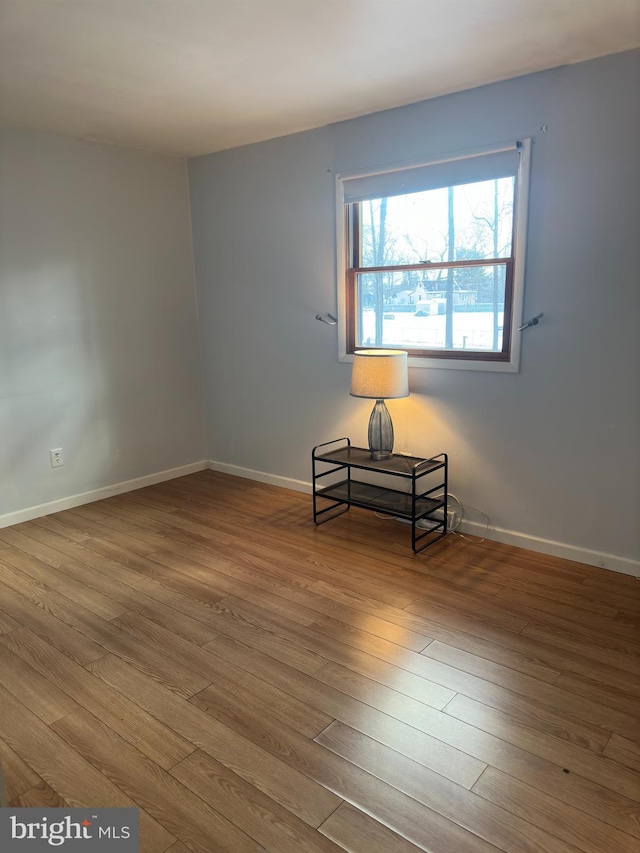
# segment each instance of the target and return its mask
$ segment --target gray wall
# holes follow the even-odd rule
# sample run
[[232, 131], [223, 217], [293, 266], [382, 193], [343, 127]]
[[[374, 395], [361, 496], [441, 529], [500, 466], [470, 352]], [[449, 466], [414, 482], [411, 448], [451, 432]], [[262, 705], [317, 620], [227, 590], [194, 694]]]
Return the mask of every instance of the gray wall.
[[[184, 161], [137, 153], [50, 135], [6, 129], [0, 133], [0, 516], [16, 511], [190, 463], [206, 458], [186, 168]], [[64, 447], [65, 468], [50, 469], [49, 448]]]
[[534, 135], [525, 307], [525, 316], [546, 313], [539, 326], [524, 333], [521, 372], [515, 375], [434, 369], [410, 371], [411, 398], [389, 403], [396, 430], [396, 448], [429, 455], [446, 449], [452, 456], [452, 488], [466, 504], [485, 510], [494, 526], [520, 536], [523, 544], [546, 549], [540, 539], [575, 547], [586, 560], [589, 554], [638, 559], [640, 392], [638, 241], [638, 143], [640, 128], [637, 88], [640, 53], [636, 51], [536, 74], [300, 134], [192, 160], [189, 169], [210, 458], [219, 463], [308, 482], [312, 445], [343, 434], [365, 444], [370, 402], [349, 398], [350, 365], [337, 363], [337, 330], [315, 321], [315, 312], [336, 311], [334, 173], [454, 151]]

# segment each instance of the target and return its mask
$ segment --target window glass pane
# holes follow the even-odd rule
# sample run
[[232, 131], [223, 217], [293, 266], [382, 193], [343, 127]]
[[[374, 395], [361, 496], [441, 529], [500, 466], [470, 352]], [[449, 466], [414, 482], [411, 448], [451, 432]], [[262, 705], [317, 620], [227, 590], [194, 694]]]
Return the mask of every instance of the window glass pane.
[[474, 350], [484, 352], [500, 352], [502, 348], [506, 269], [505, 264], [495, 264], [428, 270], [396, 271], [356, 274], [357, 345], [363, 347], [398, 347], [418, 349]]
[[386, 266], [421, 263], [510, 257], [512, 252], [514, 178], [501, 178], [496, 180], [485, 181], [361, 202], [361, 266]]

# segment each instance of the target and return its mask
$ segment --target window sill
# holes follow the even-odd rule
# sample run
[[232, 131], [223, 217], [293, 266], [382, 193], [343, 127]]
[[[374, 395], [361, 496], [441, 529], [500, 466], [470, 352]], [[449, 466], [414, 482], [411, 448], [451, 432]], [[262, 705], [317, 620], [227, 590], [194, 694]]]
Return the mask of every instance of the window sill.
[[[519, 361], [513, 361], [516, 353], [512, 352], [512, 361], [495, 362], [480, 360], [442, 358], [416, 357], [408, 357], [408, 366], [411, 368], [477, 371], [492, 372], [519, 373]], [[338, 359], [342, 363], [353, 363], [353, 355], [341, 352]]]

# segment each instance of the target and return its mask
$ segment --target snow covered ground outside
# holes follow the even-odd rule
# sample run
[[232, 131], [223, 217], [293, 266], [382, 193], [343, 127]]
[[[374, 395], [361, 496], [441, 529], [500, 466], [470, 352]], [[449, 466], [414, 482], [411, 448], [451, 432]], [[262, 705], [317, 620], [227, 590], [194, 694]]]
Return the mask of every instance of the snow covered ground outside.
[[[444, 314], [423, 316], [418, 316], [414, 313], [394, 312], [392, 306], [384, 312], [382, 346], [412, 346], [426, 348], [445, 348], [445, 318]], [[489, 312], [453, 312], [453, 349], [475, 349], [492, 350], [493, 314]], [[366, 308], [362, 313], [363, 323], [362, 346], [374, 345], [375, 337], [375, 310]], [[497, 315], [500, 330], [498, 338], [498, 350], [502, 345], [503, 311]]]

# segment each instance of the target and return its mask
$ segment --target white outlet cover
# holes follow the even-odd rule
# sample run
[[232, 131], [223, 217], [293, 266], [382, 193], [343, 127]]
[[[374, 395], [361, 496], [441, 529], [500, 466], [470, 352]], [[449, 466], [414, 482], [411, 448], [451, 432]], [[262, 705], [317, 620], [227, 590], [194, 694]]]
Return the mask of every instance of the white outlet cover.
[[64, 467], [64, 462], [63, 451], [62, 448], [50, 449], [50, 463], [52, 468], [60, 467]]

